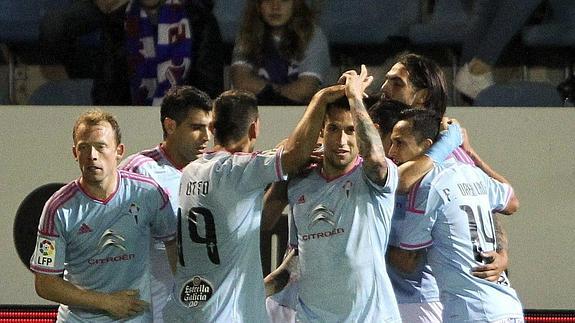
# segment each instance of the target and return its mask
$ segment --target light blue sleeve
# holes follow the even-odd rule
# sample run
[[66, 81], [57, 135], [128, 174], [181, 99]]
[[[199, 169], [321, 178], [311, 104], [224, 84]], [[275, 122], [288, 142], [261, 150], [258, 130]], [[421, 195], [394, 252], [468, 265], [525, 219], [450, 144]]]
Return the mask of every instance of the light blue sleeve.
[[404, 220], [400, 229], [398, 232], [398, 237], [400, 248], [408, 250], [416, 250], [429, 247], [433, 244], [431, 232], [436, 219], [438, 210], [441, 206], [442, 198], [433, 190], [429, 191], [429, 186], [426, 186], [417, 191], [417, 194], [428, 195], [427, 200], [427, 206], [424, 212], [411, 212], [406, 210]]
[[363, 176], [368, 185], [375, 189], [379, 193], [386, 197], [389, 195], [395, 195], [396, 190], [398, 185], [398, 168], [390, 159], [386, 158], [387, 170], [386, 184], [382, 186], [377, 184], [370, 180], [363, 171]]
[[247, 154], [235, 154], [232, 158], [232, 165], [227, 165], [229, 177], [228, 181], [237, 185], [244, 190], [250, 190], [263, 188], [270, 183], [283, 180], [287, 180], [287, 176], [283, 172], [281, 161], [282, 149], [274, 150], [276, 149]]
[[[52, 275], [55, 274], [62, 274], [64, 271], [64, 265], [66, 261], [66, 241], [64, 236], [60, 219], [61, 213], [60, 215], [61, 209], [58, 209], [53, 216], [55, 228], [55, 235], [44, 233], [39, 231], [37, 237], [33, 255], [30, 261], [30, 269], [35, 272]], [[39, 228], [44, 227], [43, 223], [49, 219], [45, 208], [40, 220]]]
[[492, 211], [497, 211], [502, 210], [506, 208], [513, 193], [513, 188], [509, 185], [505, 183], [502, 183], [494, 179], [489, 177], [484, 173], [485, 180], [487, 184], [489, 200]]
[[157, 239], [167, 241], [172, 240], [175, 236], [177, 223], [176, 218], [174, 215], [178, 211], [173, 209], [172, 204], [169, 200], [168, 194], [160, 187], [158, 185], [157, 190], [150, 190], [146, 199], [148, 200], [150, 209], [149, 212], [151, 216], [150, 222], [152, 231], [152, 236]]

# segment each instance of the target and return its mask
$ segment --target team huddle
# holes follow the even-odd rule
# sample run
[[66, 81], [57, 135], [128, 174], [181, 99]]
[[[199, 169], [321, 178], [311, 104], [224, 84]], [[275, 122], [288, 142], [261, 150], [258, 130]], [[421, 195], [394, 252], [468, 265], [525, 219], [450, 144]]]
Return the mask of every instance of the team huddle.
[[[445, 117], [446, 103], [445, 81], [438, 65], [421, 55], [405, 54], [387, 73], [381, 97], [373, 103], [364, 94], [373, 79], [365, 67], [343, 73], [337, 83], [317, 91], [290, 136], [272, 150], [254, 150], [260, 131], [257, 99], [250, 91], [229, 90], [212, 100], [204, 93], [190, 86], [172, 87], [162, 104], [160, 116], [164, 137], [160, 145], [125, 158], [120, 128], [113, 115], [98, 109], [83, 113], [73, 127], [73, 153], [82, 175], [58, 191], [46, 203], [39, 225], [36, 249], [30, 263], [38, 296], [60, 303], [58, 318], [61, 322], [513, 322], [523, 322], [522, 304], [507, 277], [507, 238], [496, 213], [511, 215], [520, 205], [509, 182], [483, 161], [471, 146], [466, 133], [457, 120]], [[272, 227], [286, 206], [290, 206], [289, 242], [284, 263], [263, 279], [260, 251], [260, 231]], [[214, 146], [207, 148], [212, 134]]]

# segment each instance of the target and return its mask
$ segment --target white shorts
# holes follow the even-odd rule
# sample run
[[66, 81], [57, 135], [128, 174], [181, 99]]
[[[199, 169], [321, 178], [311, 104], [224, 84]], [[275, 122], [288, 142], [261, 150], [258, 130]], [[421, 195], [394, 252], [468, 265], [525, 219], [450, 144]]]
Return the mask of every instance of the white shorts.
[[266, 309], [271, 323], [295, 323], [296, 321], [295, 316], [296, 318], [296, 311], [288, 307], [281, 305], [270, 297], [266, 297]]
[[399, 311], [403, 322], [415, 323], [419, 322], [424, 323], [442, 323], [442, 318], [443, 306], [438, 300], [437, 302], [419, 303], [410, 303], [398, 304]]

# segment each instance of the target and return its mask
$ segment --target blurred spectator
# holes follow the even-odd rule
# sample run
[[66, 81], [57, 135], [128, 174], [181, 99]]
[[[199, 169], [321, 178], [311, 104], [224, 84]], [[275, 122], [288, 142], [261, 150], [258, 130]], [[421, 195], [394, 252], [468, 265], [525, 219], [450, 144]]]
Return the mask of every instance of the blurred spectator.
[[43, 18], [40, 24], [40, 40], [41, 46], [45, 49], [47, 54], [53, 56], [57, 61], [63, 65], [69, 78], [92, 78], [96, 64], [95, 59], [101, 57], [100, 53], [93, 53], [93, 55], [89, 55], [81, 50], [81, 46], [78, 45], [78, 41], [81, 36], [100, 30], [109, 26], [113, 25], [114, 17], [122, 16], [122, 7], [130, 0], [75, 0], [66, 10], [48, 12]]
[[476, 2], [478, 15], [478, 20], [463, 45], [461, 61], [465, 63], [455, 76], [455, 86], [459, 92], [473, 99], [484, 89], [494, 84], [493, 71], [494, 67], [506, 46], [510, 41], [521, 29], [527, 20], [543, 0], [481, 0]]
[[304, 0], [247, 0], [243, 20], [233, 53], [231, 72], [231, 79], [234, 88], [250, 91], [257, 94], [259, 104], [266, 105], [294, 105], [307, 104], [314, 93], [318, 90], [329, 70], [330, 62], [328, 43], [322, 31], [314, 22], [314, 14], [306, 4]]
[[[87, 76], [95, 78], [92, 93], [94, 105], [159, 105], [166, 91], [173, 85], [192, 85], [204, 91], [214, 98], [223, 90], [223, 46], [217, 21], [212, 13], [213, 0], [95, 0], [93, 1], [75, 1], [68, 10], [47, 16], [42, 25], [41, 36], [46, 47], [61, 59], [67, 70], [73, 70], [79, 67], [72, 56], [82, 57], [84, 53], [73, 55], [76, 51], [73, 47], [74, 39], [91, 31], [102, 30], [102, 45], [93, 62], [95, 66], [93, 75]], [[77, 77], [77, 73], [68, 73], [69, 77]]]

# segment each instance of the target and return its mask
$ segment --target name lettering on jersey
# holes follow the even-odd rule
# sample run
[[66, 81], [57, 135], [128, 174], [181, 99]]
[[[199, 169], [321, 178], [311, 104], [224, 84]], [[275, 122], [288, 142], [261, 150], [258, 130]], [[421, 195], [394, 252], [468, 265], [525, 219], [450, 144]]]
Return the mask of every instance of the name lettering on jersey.
[[187, 183], [186, 188], [186, 195], [207, 195], [209, 191], [209, 181], [191, 181]]
[[302, 235], [302, 240], [304, 241], [318, 239], [323, 238], [327, 238], [332, 236], [341, 234], [345, 232], [346, 231], [342, 228], [335, 228], [334, 230], [328, 231], [315, 233], [307, 234]]
[[36, 260], [38, 265], [49, 267], [54, 267], [55, 263], [56, 245], [56, 241], [49, 239], [43, 239], [39, 242], [36, 254]]
[[189, 308], [194, 308], [202, 305], [206, 303], [212, 296], [214, 292], [213, 284], [204, 278], [199, 276], [194, 276], [191, 280], [187, 281], [183, 286], [180, 292], [180, 302], [185, 306]]
[[448, 188], [444, 188], [446, 189], [443, 189], [443, 193], [444, 193], [447, 200], [447, 201], [451, 202], [450, 193], [451, 193], [449, 189]]
[[487, 190], [483, 183], [481, 182], [475, 182], [473, 183], [458, 183], [457, 186], [463, 196], [470, 196], [487, 195]]
[[135, 254], [123, 254], [121, 255], [114, 256], [110, 256], [103, 258], [98, 258], [94, 259], [94, 258], [88, 260], [89, 265], [97, 265], [110, 263], [115, 262], [128, 261], [134, 258], [135, 258]]
[[102, 235], [99, 241], [98, 246], [98, 252], [102, 252], [105, 247], [110, 246], [118, 248], [122, 250], [122, 251], [126, 251], [126, 247], [122, 244], [125, 242], [125, 238], [119, 233], [111, 229], [107, 229]]

